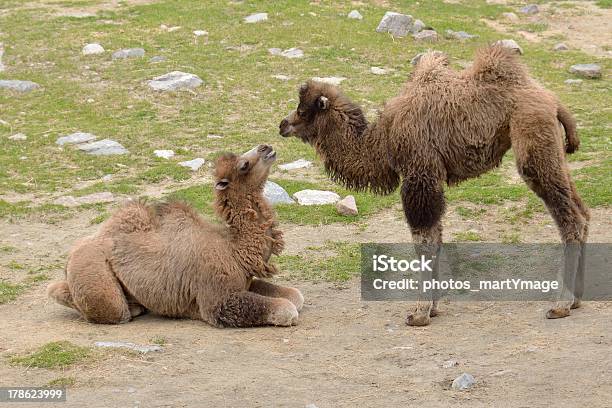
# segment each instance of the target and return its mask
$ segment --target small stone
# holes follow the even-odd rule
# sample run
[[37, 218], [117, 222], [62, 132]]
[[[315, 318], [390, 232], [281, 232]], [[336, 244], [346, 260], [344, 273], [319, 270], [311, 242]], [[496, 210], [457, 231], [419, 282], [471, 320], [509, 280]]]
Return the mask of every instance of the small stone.
[[176, 153], [172, 150], [155, 150], [154, 153], [155, 156], [161, 158], [168, 159], [172, 158], [175, 154]]
[[473, 386], [476, 382], [476, 381], [473, 376], [467, 373], [463, 373], [463, 374], [456, 378], [452, 383], [452, 388], [456, 390], [464, 390], [468, 389]]
[[450, 368], [458, 366], [460, 364], [455, 360], [446, 360], [442, 365], [443, 368]]
[[383, 75], [387, 74], [387, 70], [379, 67], [371, 67], [370, 70], [371, 73], [377, 75]]
[[197, 75], [192, 74], [179, 71], [174, 71], [163, 75], [159, 76], [148, 82], [149, 86], [156, 91], [173, 91], [181, 89], [193, 89], [200, 86], [203, 82]]
[[461, 41], [476, 38], [480, 37], [479, 36], [470, 34], [464, 31], [460, 31], [446, 30], [445, 35], [446, 38], [461, 40]]
[[296, 58], [301, 58], [305, 55], [304, 54], [302, 50], [298, 48], [292, 48], [285, 50], [284, 51], [279, 48], [270, 48], [268, 50], [271, 55], [280, 56], [291, 59]]
[[18, 141], [23, 141], [27, 140], [27, 136], [25, 134], [21, 133], [18, 133], [8, 137], [9, 140]]
[[224, 136], [213, 134], [208, 134], [207, 137], [209, 139], [222, 139], [223, 137]]
[[519, 11], [524, 14], [535, 14], [539, 13], [539, 7], [535, 4], [531, 4], [521, 8]]
[[502, 370], [491, 374], [491, 377], [497, 377], [516, 374], [517, 373], [513, 370], [507, 369], [506, 370]]
[[412, 16], [389, 11], [384, 15], [376, 29], [377, 32], [382, 33], [389, 33], [396, 37], [403, 37], [407, 35], [411, 30], [413, 26], [413, 20]]
[[195, 159], [188, 161], [179, 162], [178, 164], [183, 167], [187, 167], [191, 169], [192, 171], [196, 171], [200, 169], [205, 162], [206, 161], [202, 158], [195, 158]]
[[0, 80], [0, 88], [7, 89], [15, 91], [24, 93], [32, 91], [40, 87], [37, 83], [29, 81], [17, 80]]
[[521, 55], [523, 54], [523, 50], [514, 39], [504, 39], [503, 40], [499, 40], [494, 43], [500, 45], [503, 47], [508, 48], [515, 51], [516, 52]]
[[312, 79], [313, 81], [325, 83], [337, 86], [341, 84], [341, 82], [347, 79], [348, 78], [342, 77], [337, 77], [333, 76], [335, 77], [313, 77]]
[[518, 21], [519, 19], [518, 15], [512, 12], [506, 12], [501, 15], [504, 17], [504, 18], [510, 21]]
[[363, 19], [363, 16], [356, 10], [352, 10], [348, 15], [347, 17], [350, 19], [354, 19], [361, 20]]
[[148, 61], [151, 63], [158, 63], [166, 61], [166, 57], [162, 56], [154, 56]]
[[423, 30], [413, 35], [413, 38], [418, 41], [435, 42], [438, 40], [438, 35], [436, 31], [432, 30]]
[[121, 144], [113, 140], [107, 139], [102, 140], [90, 143], [79, 145], [78, 149], [92, 155], [120, 155], [130, 153]]
[[61, 137], [56, 140], [56, 144], [60, 146], [67, 144], [77, 144], [89, 142], [96, 140], [98, 138], [94, 135], [89, 133], [80, 132], [76, 132], [66, 136]]
[[426, 25], [425, 24], [422, 20], [418, 19], [414, 21], [411, 31], [413, 34], [417, 33], [425, 29]]
[[100, 44], [96, 43], [91, 43], [86, 45], [85, 45], [82, 50], [82, 54], [85, 55], [90, 55], [101, 54], [105, 52], [105, 50]]
[[586, 78], [593, 79], [601, 78], [602, 74], [602, 71], [600, 66], [596, 64], [577, 64], [570, 67], [569, 72]]
[[268, 18], [268, 14], [266, 13], [255, 13], [244, 18], [244, 22], [247, 23], [255, 23], [267, 20]]
[[128, 342], [101, 341], [100, 341], [94, 343], [94, 347], [109, 348], [117, 348], [128, 349], [136, 351], [145, 354], [151, 352], [158, 352], [163, 351], [163, 347], [159, 345], [141, 345]]
[[167, 28], [167, 32], [172, 32], [177, 31], [181, 29], [181, 26], [172, 26]]
[[2, 43], [0, 43], [0, 72], [1, 72], [5, 70], [5, 66], [2, 61], [3, 56], [5, 51], [4, 48], [4, 44]]
[[577, 85], [582, 83], [584, 81], [581, 79], [568, 79], [564, 81], [565, 84], [572, 85]]
[[143, 57], [145, 54], [145, 50], [142, 48], [132, 48], [128, 49], [124, 49], [117, 51], [116, 52], [112, 54], [112, 59], [123, 59], [130, 58]]
[[193, 33], [196, 37], [204, 36], [207, 36], [209, 33], [207, 31], [203, 30], [197, 30], [193, 31]]
[[304, 159], [299, 159], [295, 161], [290, 163], [279, 165], [279, 169], [288, 171], [289, 170], [293, 170], [310, 167], [313, 163]]
[[554, 51], [565, 51], [569, 50], [569, 48], [566, 44], [562, 43], [557, 43], [553, 48]]
[[306, 189], [306, 190], [299, 191], [292, 195], [297, 200], [300, 205], [315, 205], [334, 204], [340, 200], [340, 196], [334, 192], [329, 191], [315, 190]]
[[136, 391], [136, 389], [132, 387], [130, 387], [127, 389], [127, 393], [135, 393]]
[[289, 76], [280, 74], [277, 74], [272, 76], [274, 78], [283, 81], [287, 81], [291, 79]]
[[294, 204], [294, 202], [286, 191], [278, 184], [268, 180], [265, 185], [263, 194], [266, 199], [273, 205], [280, 204]]
[[342, 215], [347, 216], [354, 216], [358, 215], [358, 211], [355, 199], [353, 195], [349, 195], [336, 203], [336, 208], [338, 212]]
[[108, 182], [112, 181], [113, 177], [111, 174], [107, 174], [105, 175], [100, 179], [104, 182]]

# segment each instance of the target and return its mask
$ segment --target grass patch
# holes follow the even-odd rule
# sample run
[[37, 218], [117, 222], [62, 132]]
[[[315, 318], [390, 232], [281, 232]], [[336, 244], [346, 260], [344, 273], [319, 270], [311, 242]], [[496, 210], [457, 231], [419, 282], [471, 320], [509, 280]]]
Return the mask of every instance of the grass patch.
[[86, 347], [81, 347], [73, 344], [67, 341], [57, 341], [48, 343], [40, 347], [37, 351], [21, 356], [14, 356], [9, 359], [11, 364], [24, 366], [50, 369], [57, 368], [62, 368], [76, 364], [84, 361], [91, 357], [91, 350]]
[[483, 240], [482, 236], [476, 232], [472, 231], [465, 231], [463, 232], [458, 232], [453, 234], [454, 238], [454, 241], [459, 242], [479, 242]]
[[25, 289], [25, 285], [7, 283], [9, 282], [0, 281], [0, 304], [6, 303], [11, 301], [17, 298]]
[[67, 387], [72, 386], [76, 383], [76, 379], [73, 377], [58, 377], [48, 382], [45, 386], [48, 387]]
[[[342, 282], [347, 281], [353, 277], [359, 275], [360, 269], [360, 244], [341, 242], [329, 242], [324, 245], [319, 247], [312, 247], [308, 249], [309, 253], [308, 256], [296, 255], [282, 255], [274, 259], [275, 262], [279, 267], [282, 273], [287, 275], [291, 279], [318, 281]], [[320, 253], [331, 253], [331, 255], [321, 258]]]
[[152, 344], [157, 344], [155, 345], [163, 346], [167, 343], [167, 339], [163, 336], [154, 336], [150, 340]]
[[6, 246], [0, 246], [0, 253], [3, 253], [8, 254], [13, 253], [17, 251], [17, 248], [9, 245], [4, 245]]
[[455, 210], [460, 217], [465, 220], [469, 220], [478, 219], [488, 211], [484, 208], [469, 208], [461, 206], [460, 206], [455, 209]]
[[597, 0], [596, 4], [598, 7], [605, 8], [612, 8], [612, 0]]

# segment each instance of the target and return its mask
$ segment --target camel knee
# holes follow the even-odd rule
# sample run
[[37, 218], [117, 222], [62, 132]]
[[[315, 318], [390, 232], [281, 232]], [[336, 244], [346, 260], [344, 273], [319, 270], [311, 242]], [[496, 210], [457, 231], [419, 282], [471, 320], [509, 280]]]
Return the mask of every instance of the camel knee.
[[75, 308], [72, 296], [67, 281], [61, 281], [50, 284], [47, 289], [47, 296], [55, 301], [59, 304], [71, 308]]
[[445, 202], [443, 190], [437, 180], [433, 179], [416, 177], [415, 179], [408, 179], [404, 181], [401, 191], [402, 202], [406, 220], [413, 231], [424, 230], [430, 229], [438, 225], [445, 211]]

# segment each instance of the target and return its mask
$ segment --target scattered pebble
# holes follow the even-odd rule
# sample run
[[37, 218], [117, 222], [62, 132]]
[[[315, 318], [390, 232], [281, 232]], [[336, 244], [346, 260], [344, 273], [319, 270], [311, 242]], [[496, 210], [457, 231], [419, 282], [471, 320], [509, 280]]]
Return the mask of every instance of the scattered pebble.
[[5, 70], [5, 66], [2, 61], [3, 56], [5, 51], [4, 48], [4, 44], [0, 42], [0, 72], [1, 72]]
[[339, 214], [346, 216], [354, 216], [358, 215], [358, 210], [354, 196], [349, 195], [336, 203], [336, 208]]
[[244, 18], [244, 22], [247, 23], [255, 23], [267, 20], [268, 18], [268, 14], [266, 13], [257, 13], [248, 16]]
[[156, 77], [148, 83], [151, 88], [157, 91], [173, 91], [181, 89], [193, 89], [201, 85], [204, 82], [196, 75], [179, 71], [175, 71]]
[[562, 43], [557, 43], [553, 48], [554, 51], [565, 51], [569, 50], [569, 48], [566, 44]]
[[213, 134], [208, 134], [207, 137], [209, 139], [222, 139], [223, 137], [224, 136]]
[[135, 393], [136, 391], [136, 389], [132, 387], [130, 387], [127, 389], [127, 393]]
[[66, 136], [59, 137], [56, 141], [56, 145], [62, 146], [66, 144], [77, 144], [89, 142], [96, 140], [98, 138], [94, 135], [89, 133], [81, 132], [76, 132]]
[[128, 342], [99, 341], [94, 343], [94, 347], [109, 348], [121, 348], [133, 350], [145, 354], [151, 352], [163, 351], [163, 347], [159, 345], [140, 345]]
[[506, 12], [501, 15], [504, 17], [504, 18], [510, 21], [518, 21], [519, 19], [518, 15], [512, 12]]
[[304, 54], [302, 50], [298, 48], [292, 48], [285, 50], [284, 51], [279, 48], [270, 48], [268, 50], [271, 55], [280, 56], [282, 56], [290, 59], [297, 58], [301, 58], [305, 55]]
[[499, 40], [494, 44], [498, 44], [506, 48], [512, 49], [516, 52], [521, 55], [523, 54], [523, 50], [514, 39], [503, 39], [503, 40]]
[[0, 80], [0, 88], [12, 90], [14, 91], [26, 93], [36, 89], [40, 87], [37, 83], [29, 81], [17, 80]]
[[148, 61], [151, 63], [158, 63], [166, 61], [166, 57], [162, 56], [154, 56]]
[[568, 79], [564, 81], [564, 83], [570, 85], [575, 85], [580, 84], [584, 81], [581, 79]]
[[311, 166], [312, 164], [313, 163], [304, 159], [299, 159], [295, 161], [290, 163], [279, 165], [279, 169], [288, 171], [289, 170], [294, 170], [298, 169], [307, 168]]
[[383, 75], [387, 74], [387, 70], [379, 67], [371, 67], [370, 70], [371, 73], [377, 75]]
[[191, 169], [192, 171], [196, 171], [200, 169], [205, 162], [206, 161], [202, 158], [195, 158], [195, 159], [188, 161], [179, 162], [178, 164], [183, 167], [187, 167]]
[[314, 81], [321, 82], [337, 86], [341, 84], [341, 82], [347, 79], [348, 78], [342, 77], [337, 77], [333, 76], [335, 77], [313, 77], [312, 80]]
[[143, 57], [145, 54], [145, 50], [142, 48], [132, 48], [128, 49], [124, 49], [117, 51], [116, 52], [112, 54], [112, 59], [123, 59], [130, 58]]
[[460, 364], [455, 360], [446, 360], [442, 365], [443, 368], [450, 368], [458, 366]]
[[27, 136], [25, 134], [21, 133], [18, 133], [8, 137], [9, 140], [18, 141], [23, 141], [27, 140]]
[[468, 389], [473, 386], [476, 382], [476, 381], [473, 376], [467, 373], [463, 373], [463, 374], [456, 378], [452, 383], [452, 388], [456, 390], [464, 390]]
[[300, 205], [313, 205], [334, 204], [340, 200], [340, 196], [334, 192], [328, 191], [306, 189], [306, 190], [299, 191], [293, 194], [293, 198], [295, 198]]
[[377, 32], [382, 33], [389, 33], [396, 37], [404, 37], [410, 32], [413, 27], [413, 20], [412, 16], [389, 11], [384, 15], [376, 29]]
[[193, 31], [193, 33], [196, 37], [204, 36], [207, 36], [209, 33], [207, 31], [203, 30], [197, 30]]
[[110, 192], [99, 192], [83, 196], [75, 197], [70, 195], [59, 197], [53, 201], [53, 204], [68, 207], [75, 207], [80, 205], [89, 204], [106, 203], [115, 201], [114, 195]]
[[586, 78], [593, 79], [601, 78], [602, 74], [602, 71], [600, 66], [596, 64], [577, 64], [570, 67], [569, 72]]
[[461, 40], [465, 40], [477, 38], [480, 37], [477, 35], [473, 35], [468, 33], [464, 31], [460, 31], [446, 30], [445, 35], [446, 38]]
[[283, 81], [287, 81], [291, 79], [291, 77], [286, 75], [280, 74], [275, 74], [277, 75], [272, 75], [273, 78]]
[[539, 7], [535, 4], [529, 4], [529, 5], [522, 7], [519, 11], [524, 14], [535, 14], [539, 13]]
[[108, 139], [104, 139], [99, 141], [78, 145], [78, 149], [92, 155], [120, 155], [130, 153], [121, 144], [113, 140]]
[[86, 45], [85, 45], [82, 50], [82, 54], [85, 55], [90, 55], [101, 54], [105, 52], [105, 50], [100, 44], [96, 43], [91, 43]]
[[112, 174], [108, 174], [104, 175], [101, 179], [103, 182], [108, 182], [112, 181], [113, 177]]
[[278, 184], [268, 180], [264, 187], [264, 196], [272, 205], [279, 204], [294, 204], [294, 202], [286, 191]]
[[169, 159], [173, 157], [174, 157], [175, 153], [173, 150], [155, 150], [154, 153], [155, 156], [160, 158]]
[[438, 35], [436, 31], [434, 30], [423, 30], [413, 35], [413, 38], [418, 41], [435, 42], [438, 40]]
[[181, 29], [181, 26], [168, 26], [164, 24], [163, 23], [160, 27], [160, 29], [161, 29], [168, 32], [172, 32], [177, 31]]
[[363, 16], [356, 10], [352, 10], [348, 15], [347, 17], [350, 19], [354, 19], [361, 20], [363, 19]]

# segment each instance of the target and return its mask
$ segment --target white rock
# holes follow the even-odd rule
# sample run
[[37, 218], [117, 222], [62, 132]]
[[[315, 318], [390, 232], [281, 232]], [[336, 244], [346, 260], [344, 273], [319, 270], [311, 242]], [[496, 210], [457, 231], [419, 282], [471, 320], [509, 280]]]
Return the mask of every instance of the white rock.
[[203, 82], [197, 75], [192, 74], [179, 71], [175, 71], [156, 77], [148, 83], [151, 88], [158, 91], [172, 91], [182, 89], [193, 89], [200, 86]]
[[297, 201], [301, 205], [315, 205], [334, 204], [340, 200], [340, 196], [334, 192], [330, 191], [314, 190], [306, 189], [308, 190], [297, 191], [293, 196]]
[[155, 156], [161, 158], [168, 159], [172, 158], [175, 154], [176, 153], [172, 150], [155, 150], [154, 153]]
[[36, 83], [31, 81], [19, 80], [0, 80], [0, 88], [7, 89], [14, 91], [26, 93], [35, 90], [41, 87]]
[[384, 15], [376, 29], [377, 32], [387, 32], [397, 37], [404, 37], [412, 30], [413, 26], [413, 20], [412, 16], [389, 11]]
[[581, 79], [568, 79], [564, 81], [565, 84], [572, 85], [577, 85], [582, 83], [584, 81]]
[[414, 21], [411, 31], [413, 33], [417, 33], [425, 29], [426, 25], [425, 24], [422, 20], [418, 19]]
[[177, 31], [181, 29], [181, 26], [172, 26], [167, 28], [167, 32], [172, 32]]
[[223, 137], [224, 136], [213, 134], [208, 134], [207, 137], [209, 139], [222, 139]]
[[518, 15], [512, 12], [506, 12], [501, 15], [504, 17], [504, 18], [510, 21], [518, 21], [519, 19]]
[[572, 65], [569, 70], [571, 73], [587, 78], [593, 79], [600, 78], [602, 74], [601, 66], [592, 63], [590, 64], [580, 64]]
[[18, 133], [8, 137], [9, 140], [18, 141], [23, 141], [27, 140], [27, 136], [25, 134], [21, 133]]
[[370, 70], [371, 73], [377, 75], [383, 75], [387, 74], [387, 70], [384, 69], [379, 67], [371, 67]]
[[255, 13], [244, 18], [244, 22], [247, 23], [255, 23], [267, 20], [268, 18], [268, 14], [266, 13]]
[[86, 45], [85, 45], [82, 50], [82, 54], [85, 55], [90, 55], [101, 54], [105, 52], [105, 50], [100, 44], [96, 43], [91, 43]]
[[348, 78], [342, 77], [338, 77], [332, 76], [334, 77], [313, 77], [312, 80], [314, 81], [321, 82], [337, 86], [341, 84], [341, 82], [347, 79]]
[[4, 48], [4, 44], [0, 42], [0, 72], [1, 72], [5, 70], [5, 66], [2, 61], [3, 56], [5, 51]]
[[78, 145], [78, 149], [92, 155], [120, 155], [130, 153], [121, 144], [113, 140], [108, 139], [104, 139], [99, 141]]
[[514, 39], [504, 39], [503, 40], [499, 40], [494, 43], [498, 44], [506, 48], [512, 49], [513, 50], [519, 54], [523, 55], [523, 50]]
[[305, 55], [304, 54], [302, 50], [298, 48], [292, 48], [285, 50], [284, 51], [279, 48], [269, 48], [268, 50], [271, 55], [280, 56], [291, 59], [296, 58], [301, 58]]
[[353, 216], [358, 215], [358, 210], [354, 196], [349, 195], [336, 203], [336, 208], [338, 212], [342, 215], [347, 216]]
[[278, 184], [268, 180], [265, 185], [263, 194], [266, 199], [273, 205], [280, 204], [294, 204], [294, 202], [286, 191]]
[[442, 365], [443, 368], [450, 368], [458, 366], [460, 364], [455, 360], [446, 360]]
[[452, 384], [452, 388], [458, 390], [465, 390], [469, 388], [474, 385], [476, 381], [473, 376], [467, 373], [464, 373], [458, 377], [454, 380]]
[[124, 49], [117, 51], [116, 52], [112, 54], [112, 59], [123, 59], [130, 58], [143, 57], [145, 54], [145, 50], [142, 48], [132, 48], [128, 49]]
[[179, 162], [178, 164], [181, 166], [190, 168], [192, 171], [196, 171], [201, 168], [205, 161], [203, 158], [195, 158], [195, 159], [188, 161]]
[[363, 16], [356, 10], [352, 10], [348, 15], [347, 17], [350, 19], [355, 19], [362, 20], [363, 18]]
[[203, 30], [197, 30], [193, 31], [193, 33], [196, 37], [205, 36], [209, 34], [207, 31]]
[[149, 59], [149, 63], [157, 63], [164, 62], [166, 59], [166, 57], [162, 56], [153, 56], [153, 57]]
[[112, 174], [108, 174], [104, 175], [101, 179], [103, 182], [108, 182], [112, 181], [113, 177]]
[[291, 79], [291, 77], [286, 75], [280, 74], [275, 74], [277, 75], [272, 75], [273, 78], [283, 81], [287, 81]]
[[557, 43], [553, 48], [554, 51], [565, 51], [569, 50], [569, 48], [566, 44], [562, 43]]
[[535, 4], [529, 4], [529, 5], [522, 7], [519, 11], [524, 14], [535, 14], [539, 13], [539, 7]]
[[279, 169], [284, 170], [294, 170], [303, 168], [307, 168], [311, 166], [312, 164], [313, 163], [304, 159], [299, 159], [295, 161], [290, 163], [279, 165]]
[[61, 137], [56, 140], [56, 144], [60, 146], [67, 144], [77, 144], [89, 142], [96, 140], [98, 138], [94, 135], [89, 133], [81, 132], [76, 132], [66, 136]]
[[120, 348], [133, 350], [145, 354], [151, 352], [163, 351], [163, 347], [159, 345], [140, 345], [128, 342], [99, 341], [94, 343], [94, 347], [109, 348]]

